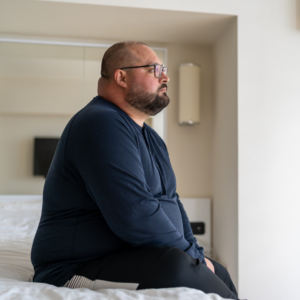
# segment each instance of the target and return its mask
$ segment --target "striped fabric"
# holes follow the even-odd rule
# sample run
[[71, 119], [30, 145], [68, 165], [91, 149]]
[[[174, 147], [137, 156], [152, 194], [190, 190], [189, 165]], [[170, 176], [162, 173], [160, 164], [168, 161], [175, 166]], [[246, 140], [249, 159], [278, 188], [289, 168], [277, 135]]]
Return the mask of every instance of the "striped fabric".
[[83, 276], [75, 275], [69, 280], [66, 283], [63, 287], [72, 288], [70, 289], [81, 288], [87, 288], [91, 290], [106, 289], [119, 289], [136, 290], [139, 284], [140, 283], [134, 283], [114, 282], [110, 281], [98, 280], [98, 279], [94, 281], [87, 278]]
[[83, 276], [74, 275], [64, 286], [72, 289], [79, 288], [87, 288], [93, 290], [94, 286], [94, 281], [91, 280]]

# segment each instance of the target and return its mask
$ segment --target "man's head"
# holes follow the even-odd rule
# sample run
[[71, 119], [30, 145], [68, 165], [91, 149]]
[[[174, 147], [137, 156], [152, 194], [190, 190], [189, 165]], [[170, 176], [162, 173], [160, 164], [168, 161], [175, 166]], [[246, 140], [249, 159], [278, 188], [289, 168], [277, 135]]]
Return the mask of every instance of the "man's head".
[[[155, 115], [168, 105], [170, 100], [167, 95], [167, 83], [169, 79], [165, 72], [162, 72], [160, 77], [155, 71], [155, 66], [141, 67], [147, 65], [162, 64], [155, 52], [144, 43], [131, 41], [127, 42], [122, 42], [112, 45], [105, 53], [102, 61], [101, 76], [99, 83], [98, 94], [105, 98], [105, 95], [114, 95], [122, 99], [132, 107], [146, 115]], [[131, 68], [133, 67], [138, 67], [140, 68]]]
[[125, 66], [133, 63], [138, 62], [138, 57], [135, 56], [134, 50], [137, 46], [142, 45], [148, 46], [142, 42], [128, 41], [126, 42], [120, 42], [115, 44], [108, 48], [104, 55], [102, 60], [101, 71], [101, 75], [102, 77], [110, 80], [113, 79], [115, 70], [116, 70]]

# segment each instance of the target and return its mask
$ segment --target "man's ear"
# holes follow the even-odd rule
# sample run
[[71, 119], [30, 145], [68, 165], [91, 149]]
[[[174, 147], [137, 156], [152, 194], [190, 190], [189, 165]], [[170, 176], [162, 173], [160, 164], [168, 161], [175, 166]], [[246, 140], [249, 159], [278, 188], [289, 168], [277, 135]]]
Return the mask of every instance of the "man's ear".
[[120, 69], [119, 69], [114, 72], [114, 78], [116, 83], [120, 86], [124, 88], [128, 87], [127, 86], [127, 76], [126, 72]]

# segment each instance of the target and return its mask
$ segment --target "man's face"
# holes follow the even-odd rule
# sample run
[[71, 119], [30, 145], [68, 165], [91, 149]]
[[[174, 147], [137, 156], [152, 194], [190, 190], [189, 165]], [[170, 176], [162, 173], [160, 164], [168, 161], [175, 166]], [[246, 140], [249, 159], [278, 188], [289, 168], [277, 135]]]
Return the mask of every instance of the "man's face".
[[[141, 68], [131, 69], [128, 73], [128, 91], [124, 99], [133, 107], [147, 115], [154, 116], [167, 106], [170, 101], [167, 92], [167, 84], [169, 80], [168, 76], [163, 73], [160, 78], [155, 77], [154, 72], [154, 67], [145, 67]], [[154, 51], [148, 47], [140, 44], [135, 50], [136, 54], [140, 59], [138, 64], [134, 64], [133, 66], [156, 64], [162, 64]]]

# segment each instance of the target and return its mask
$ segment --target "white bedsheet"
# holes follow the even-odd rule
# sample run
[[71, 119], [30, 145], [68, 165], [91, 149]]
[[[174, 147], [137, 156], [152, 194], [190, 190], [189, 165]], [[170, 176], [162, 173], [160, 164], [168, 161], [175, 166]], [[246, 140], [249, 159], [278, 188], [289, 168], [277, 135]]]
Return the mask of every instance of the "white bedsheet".
[[195, 300], [222, 300], [224, 299], [214, 294], [205, 294], [200, 291], [188, 288], [151, 289], [145, 290], [133, 291], [117, 289], [112, 289], [93, 291], [82, 288], [78, 289], [58, 288], [47, 284], [37, 283], [32, 283], [20, 282], [7, 279], [0, 279], [0, 300], [12, 299], [29, 300], [35, 299], [44, 300], [59, 300], [57, 299], [66, 300], [97, 300], [132, 300], [136, 299], [141, 300], [158, 300], [162, 299]]
[[40, 217], [41, 207], [41, 200], [30, 200], [22, 201], [22, 197], [17, 201], [5, 201], [5, 197], [1, 196], [0, 199], [0, 300], [12, 299], [29, 300], [35, 299], [44, 300], [73, 300], [86, 299], [91, 300], [95, 299], [108, 300], [129, 300], [133, 299], [146, 300], [173, 299], [177, 299], [181, 300], [185, 299], [210, 300], [223, 300], [220, 296], [213, 294], [205, 294], [198, 290], [186, 288], [150, 289], [146, 290], [132, 291], [120, 289], [109, 289], [94, 291], [86, 289], [77, 289], [59, 288], [48, 284], [36, 283], [31, 282], [33, 275], [33, 269], [30, 259], [30, 252], [32, 243]]

